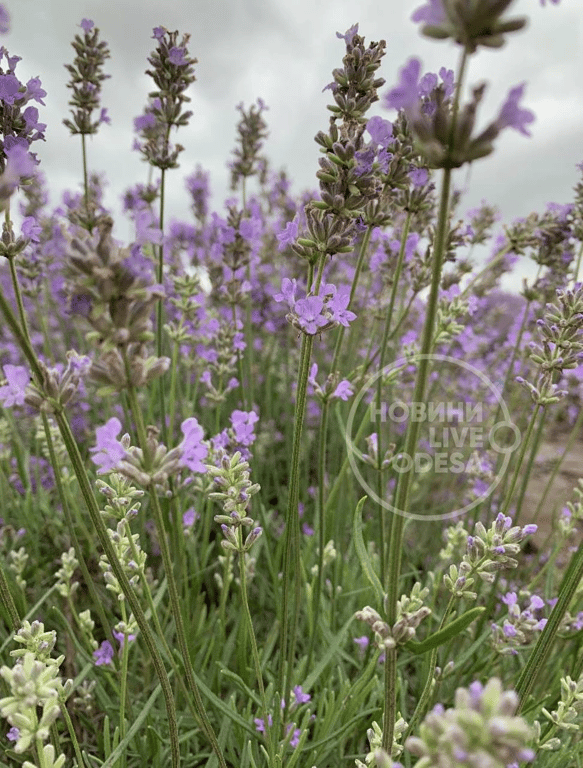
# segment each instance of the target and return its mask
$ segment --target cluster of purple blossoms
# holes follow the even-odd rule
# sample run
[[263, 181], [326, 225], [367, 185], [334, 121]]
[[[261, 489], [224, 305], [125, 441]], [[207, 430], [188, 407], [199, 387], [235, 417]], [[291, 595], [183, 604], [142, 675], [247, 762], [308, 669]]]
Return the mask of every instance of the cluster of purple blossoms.
[[184, 468], [197, 473], [206, 473], [206, 468], [202, 461], [208, 455], [208, 446], [203, 440], [204, 433], [196, 418], [192, 417], [183, 421], [181, 427], [184, 437], [180, 444], [170, 451], [156, 440], [157, 432], [154, 428], [149, 428], [148, 441], [149, 466], [145, 466], [143, 450], [130, 446], [130, 438], [128, 434], [124, 434], [120, 442], [117, 437], [122, 428], [120, 420], [113, 416], [106, 424], [96, 429], [96, 445], [90, 449], [93, 461], [97, 465], [99, 474], [115, 471], [142, 485], [157, 484], [164, 484], [172, 474], [176, 474]]
[[323, 284], [317, 294], [296, 299], [297, 283], [296, 279], [283, 278], [280, 292], [273, 297], [276, 302], [286, 301], [291, 311], [285, 317], [295, 328], [308, 335], [315, 335], [338, 325], [348, 326], [356, 318], [356, 314], [348, 309], [350, 301], [350, 292], [345, 289], [338, 290], [333, 284]]
[[[293, 712], [300, 706], [311, 700], [311, 695], [303, 692], [302, 686], [298, 685], [293, 688], [293, 692], [294, 701], [290, 703], [289, 713]], [[293, 734], [289, 742], [290, 746], [294, 748], [298, 745], [302, 734], [302, 730], [296, 727], [296, 722], [286, 724], [286, 735], [288, 737], [293, 728]], [[261, 733], [265, 733], [265, 723], [263, 718], [254, 718], [254, 722], [256, 726], [256, 730]], [[272, 715], [268, 713], [268, 725], [272, 726], [273, 722]], [[285, 707], [285, 700], [281, 699], [281, 705], [282, 711]]]
[[[107, 639], [101, 643], [98, 649], [93, 652], [93, 656], [96, 666], [107, 666], [112, 664], [114, 654], [114, 650], [112, 645]], [[125, 639], [125, 633], [113, 630], [113, 634], [120, 645], [120, 652], [123, 648]], [[128, 634], [127, 637], [129, 642], [135, 640], [136, 636], [135, 634]]]
[[249, 448], [256, 441], [255, 429], [255, 425], [259, 420], [258, 414], [254, 411], [244, 411], [236, 409], [231, 414], [230, 418], [231, 426], [225, 429], [210, 439], [211, 444], [214, 451], [220, 454], [224, 453], [233, 454], [238, 451], [242, 455], [243, 459], [247, 460], [252, 457]]
[[519, 647], [532, 643], [544, 628], [547, 622], [547, 618], [538, 618], [535, 613], [545, 607], [545, 602], [537, 595], [530, 596], [528, 607], [522, 610], [520, 608], [517, 593], [508, 591], [502, 598], [502, 602], [507, 606], [508, 614], [501, 626], [496, 624], [491, 625], [492, 632], [491, 641], [494, 648], [503, 655], [516, 655]]
[[316, 378], [318, 371], [318, 367], [317, 363], [313, 363], [310, 370], [308, 381], [317, 397], [322, 400], [328, 400], [341, 399], [346, 402], [354, 393], [351, 382], [347, 379], [339, 380], [338, 375], [334, 373], [329, 375], [323, 387], [317, 383]]
[[65, 369], [60, 363], [54, 368], [49, 368], [40, 360], [39, 367], [42, 374], [42, 380], [38, 385], [31, 383], [30, 374], [26, 367], [7, 364], [3, 367], [7, 383], [0, 387], [0, 402], [6, 407], [21, 406], [26, 404], [38, 410], [50, 413], [56, 405], [64, 406], [70, 402], [84, 379], [88, 374], [91, 363], [90, 357], [79, 355], [75, 350], [70, 350], [67, 354], [67, 365]]
[[421, 61], [413, 56], [400, 71], [398, 84], [386, 94], [384, 102], [386, 107], [403, 111], [407, 118], [418, 148], [432, 167], [454, 168], [490, 154], [493, 150], [493, 141], [503, 129], [510, 127], [527, 136], [531, 135], [526, 126], [535, 120], [534, 114], [519, 104], [524, 92], [525, 82], [511, 89], [496, 118], [478, 136], [472, 136], [478, 105], [483, 96], [485, 84], [474, 89], [472, 100], [455, 114], [452, 110], [453, 76], [444, 70], [439, 71], [443, 81], [429, 93], [427, 88], [438, 80], [435, 75], [421, 77]]

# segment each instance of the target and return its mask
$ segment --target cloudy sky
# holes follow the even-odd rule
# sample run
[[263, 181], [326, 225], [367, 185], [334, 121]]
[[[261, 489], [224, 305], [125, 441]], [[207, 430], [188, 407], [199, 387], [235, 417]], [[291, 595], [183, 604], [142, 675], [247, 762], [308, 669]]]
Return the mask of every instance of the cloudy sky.
[[[89, 169], [105, 172], [109, 181], [105, 203], [117, 211], [121, 194], [130, 184], [147, 181], [147, 166], [132, 149], [134, 117], [142, 113], [153, 81], [144, 73], [147, 57], [154, 47], [152, 28], [159, 25], [191, 35], [189, 50], [197, 58], [196, 81], [190, 88], [192, 116], [189, 126], [174, 135], [187, 150], [180, 155], [181, 168], [170, 171], [168, 216], [189, 217], [183, 180], [199, 163], [210, 172], [214, 206], [217, 210], [228, 193], [229, 173], [225, 165], [234, 144], [238, 102], [248, 106], [260, 96], [270, 108], [266, 115], [270, 132], [265, 148], [274, 169], [286, 167], [297, 191], [316, 188], [318, 149], [312, 137], [327, 126], [329, 92], [321, 93], [344, 54], [344, 42], [335, 37], [357, 22], [366, 41], [385, 39], [388, 48], [379, 74], [387, 80], [381, 96], [396, 82], [399, 69], [412, 54], [422, 59], [424, 72], [457, 65], [457, 47], [448, 42], [434, 42], [420, 36], [409, 16], [421, 3], [401, 0], [180, 0], [3, 0], [11, 16], [11, 32], [1, 39], [11, 54], [23, 57], [16, 71], [22, 81], [39, 75], [47, 94], [40, 121], [47, 123], [46, 142], [34, 144], [50, 185], [53, 205], [58, 203], [63, 189], [77, 189], [82, 175], [80, 137], [70, 137], [62, 122], [71, 93], [66, 87], [68, 74], [63, 65], [72, 62], [74, 53], [70, 43], [83, 17], [95, 21], [112, 52], [104, 70], [113, 76], [103, 84], [102, 105], [107, 107], [112, 121], [89, 141]], [[523, 104], [537, 114], [530, 139], [510, 130], [504, 132], [493, 155], [457, 172], [456, 185], [467, 190], [465, 210], [485, 199], [500, 206], [506, 221], [544, 208], [548, 201], [569, 202], [579, 174], [574, 166], [583, 160], [583, 11], [578, 0], [562, 0], [561, 4], [541, 7], [540, 0], [517, 0], [511, 7], [511, 15], [526, 15], [530, 20], [526, 30], [509, 36], [506, 46], [496, 51], [481, 51], [470, 60], [468, 85], [487, 80], [489, 85], [479, 116], [479, 127], [495, 117], [511, 86], [527, 81]], [[120, 221], [114, 230], [120, 238], [130, 237], [129, 227]], [[371, 112], [390, 119], [394, 115], [376, 104]]]

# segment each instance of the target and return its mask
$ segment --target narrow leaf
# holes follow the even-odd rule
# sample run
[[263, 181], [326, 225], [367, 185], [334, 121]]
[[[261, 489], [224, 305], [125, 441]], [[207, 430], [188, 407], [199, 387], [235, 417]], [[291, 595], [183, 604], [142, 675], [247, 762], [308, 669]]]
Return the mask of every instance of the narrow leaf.
[[410, 641], [405, 644], [406, 649], [417, 655], [423, 654], [443, 644], [462, 632], [486, 610], [485, 607], [476, 607], [469, 610], [457, 618], [442, 629], [421, 642]]
[[362, 509], [367, 498], [365, 495], [358, 503], [355, 512], [353, 520], [353, 536], [355, 547], [362, 569], [373, 587], [377, 598], [377, 609], [383, 610], [384, 594], [381, 583], [374, 571], [373, 566], [366, 548], [362, 534]]

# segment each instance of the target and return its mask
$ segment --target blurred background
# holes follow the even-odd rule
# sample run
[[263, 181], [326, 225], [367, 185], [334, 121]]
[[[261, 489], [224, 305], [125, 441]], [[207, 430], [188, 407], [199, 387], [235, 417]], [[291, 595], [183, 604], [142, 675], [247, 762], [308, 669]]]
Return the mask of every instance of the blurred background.
[[[264, 149], [274, 171], [284, 167], [293, 183], [292, 192], [318, 188], [315, 176], [319, 154], [313, 136], [328, 125], [330, 94], [322, 91], [345, 53], [344, 41], [335, 36], [357, 22], [366, 41], [385, 39], [388, 45], [379, 74], [386, 79], [380, 98], [396, 83], [399, 70], [411, 55], [421, 58], [424, 72], [457, 67], [458, 49], [453, 43], [427, 40], [409, 18], [422, 1], [334, 0], [166, 0], [5, 0], [11, 19], [10, 32], [0, 41], [12, 55], [23, 57], [15, 72], [22, 81], [38, 75], [47, 94], [45, 107], [38, 105], [41, 122], [47, 123], [46, 141], [34, 145], [49, 183], [52, 205], [59, 204], [63, 190], [78, 191], [82, 177], [81, 142], [62, 125], [71, 91], [66, 86], [69, 76], [63, 65], [72, 62], [75, 53], [70, 44], [83, 18], [93, 20], [112, 51], [104, 71], [112, 76], [103, 83], [102, 105], [108, 109], [112, 125], [102, 125], [97, 135], [88, 139], [88, 169], [106, 174], [105, 205], [120, 213], [122, 192], [135, 183], [148, 181], [148, 167], [133, 148], [133, 119], [142, 113], [154, 83], [145, 73], [147, 57], [155, 46], [151, 31], [158, 25], [190, 35], [189, 52], [198, 59], [195, 82], [190, 89], [192, 116], [189, 126], [173, 132], [173, 139], [184, 146], [179, 168], [168, 173], [168, 218], [190, 218], [183, 180], [199, 164], [211, 174], [212, 206], [220, 212], [229, 193], [228, 161], [235, 141], [238, 102], [248, 106], [261, 97], [270, 109], [265, 114], [270, 133]], [[455, 173], [454, 184], [466, 193], [460, 211], [477, 206], [483, 198], [499, 207], [506, 222], [535, 210], [541, 213], [548, 202], [568, 203], [580, 173], [574, 166], [583, 160], [583, 11], [578, 2], [540, 5], [540, 0], [516, 0], [508, 15], [526, 15], [530, 22], [525, 30], [508, 36], [507, 45], [496, 51], [481, 49], [470, 61], [466, 86], [486, 80], [490, 83], [477, 120], [479, 129], [495, 118], [511, 87], [527, 81], [523, 105], [536, 113], [531, 139], [507, 129], [498, 140], [495, 154]], [[119, 215], [114, 232], [120, 239], [132, 238], [133, 228]], [[534, 266], [525, 260], [513, 282], [519, 287], [521, 275], [534, 274]], [[376, 103], [370, 113], [390, 119], [396, 115]]]

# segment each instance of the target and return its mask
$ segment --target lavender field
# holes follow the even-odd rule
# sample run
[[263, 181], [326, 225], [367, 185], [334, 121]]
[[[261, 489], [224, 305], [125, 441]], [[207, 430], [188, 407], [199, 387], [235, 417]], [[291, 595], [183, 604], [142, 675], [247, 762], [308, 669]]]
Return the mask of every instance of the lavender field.
[[[455, 48], [457, 66], [428, 72], [416, 55], [389, 71], [386, 41], [368, 41], [358, 24], [329, 36], [340, 53], [333, 73], [320, 72], [329, 107], [314, 138], [320, 153], [312, 191], [293, 193], [293, 178], [269, 161], [269, 104], [238, 104], [233, 144], [225, 157], [232, 184], [227, 199], [212, 205], [209, 170], [184, 164], [182, 136], [192, 120], [198, 65], [188, 31], [154, 27], [145, 69], [151, 89], [135, 107], [131, 152], [143, 160], [143, 176], [128, 183], [117, 211], [107, 204], [99, 156], [91, 142], [112, 121], [102, 90], [113, 54], [96, 18], [75, 21], [71, 55], [63, 70], [69, 97], [67, 152], [79, 159], [83, 177], [53, 205], [39, 150], [46, 138], [44, 76], [22, 76], [26, 51], [11, 51], [10, 34], [20, 4], [0, 4], [0, 206], [2, 215], [0, 279], [0, 766], [32, 768], [197, 768], [583, 768], [583, 473], [581, 469], [583, 412], [583, 157], [571, 158], [579, 179], [569, 198], [508, 222], [488, 200], [468, 210], [455, 173], [488, 162], [502, 136], [515, 131], [539, 155], [525, 83], [509, 83], [491, 115], [483, 103], [489, 84], [472, 80], [472, 63], [485, 49], [506, 52], [527, 23], [508, 0], [431, 0], [411, 10], [410, 23], [427, 39]], [[190, 215], [169, 216], [168, 196], [180, 184]], [[511, 291], [509, 281], [527, 261], [533, 274]], [[122, 220], [133, 234], [128, 241], [116, 236]]]

